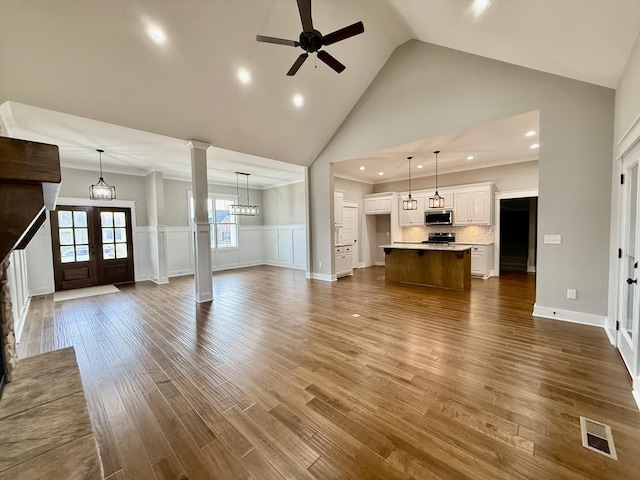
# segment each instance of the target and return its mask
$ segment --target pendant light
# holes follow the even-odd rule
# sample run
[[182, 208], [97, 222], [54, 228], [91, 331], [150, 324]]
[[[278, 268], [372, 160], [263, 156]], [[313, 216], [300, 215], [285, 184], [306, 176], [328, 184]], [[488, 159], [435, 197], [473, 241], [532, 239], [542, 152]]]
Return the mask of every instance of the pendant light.
[[402, 202], [402, 206], [403, 210], [417, 210], [417, 200], [412, 198], [411, 191], [411, 159], [414, 157], [409, 156], [408, 158], [409, 178], [408, 176], [409, 190], [408, 197]]
[[436, 156], [435, 165], [435, 195], [429, 198], [429, 208], [444, 208], [444, 197], [439, 196], [438, 192], [437, 175], [438, 155], [441, 151], [437, 150], [433, 152]]
[[99, 153], [99, 157], [100, 173], [99, 181], [95, 184], [91, 185], [90, 190], [90, 199], [99, 200], [112, 200], [116, 198], [116, 191], [115, 186], [111, 186], [105, 182], [103, 178], [102, 167], [102, 162], [101, 157], [105, 150], [99, 149], [95, 150]]
[[235, 203], [229, 206], [228, 211], [230, 215], [234, 215], [255, 216], [260, 215], [260, 207], [257, 205], [251, 205], [249, 201], [249, 191], [248, 178], [250, 174], [241, 172], [235, 172], [236, 176], [236, 186], [238, 201], [239, 203], [239, 190], [238, 181], [239, 175], [244, 175], [246, 178], [246, 204]]

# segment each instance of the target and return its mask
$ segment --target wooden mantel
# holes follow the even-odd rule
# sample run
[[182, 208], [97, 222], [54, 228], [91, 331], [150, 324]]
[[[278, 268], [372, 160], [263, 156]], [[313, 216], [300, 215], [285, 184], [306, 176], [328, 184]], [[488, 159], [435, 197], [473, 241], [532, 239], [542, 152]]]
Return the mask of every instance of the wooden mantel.
[[60, 188], [61, 176], [58, 146], [23, 140], [0, 137], [0, 262], [4, 261], [14, 248], [24, 248], [45, 220], [45, 209], [54, 210]]

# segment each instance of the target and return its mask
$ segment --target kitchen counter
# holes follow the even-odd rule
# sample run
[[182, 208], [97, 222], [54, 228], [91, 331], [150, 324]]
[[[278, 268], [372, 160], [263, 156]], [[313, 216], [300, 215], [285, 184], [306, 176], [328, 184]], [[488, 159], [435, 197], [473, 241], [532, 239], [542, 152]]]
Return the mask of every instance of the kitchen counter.
[[385, 253], [385, 281], [448, 289], [461, 290], [469, 290], [471, 285], [471, 245], [448, 245], [413, 243], [395, 243], [381, 246]]
[[424, 250], [445, 251], [453, 251], [457, 252], [471, 249], [470, 244], [438, 244], [436, 243], [424, 244], [420, 242], [397, 242], [396, 243], [385, 245], [379, 246], [384, 249], [386, 249]]

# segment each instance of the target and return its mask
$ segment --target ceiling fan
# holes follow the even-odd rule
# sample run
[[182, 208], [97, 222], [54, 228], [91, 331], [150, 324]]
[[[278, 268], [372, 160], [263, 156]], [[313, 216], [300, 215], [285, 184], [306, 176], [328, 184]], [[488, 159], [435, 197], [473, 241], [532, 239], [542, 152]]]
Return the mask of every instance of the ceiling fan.
[[296, 47], [301, 47], [305, 52], [298, 57], [287, 73], [288, 76], [294, 76], [299, 69], [311, 53], [317, 52], [317, 58], [318, 58], [338, 73], [341, 73], [346, 67], [330, 54], [324, 50], [319, 50], [324, 46], [326, 46], [362, 33], [364, 32], [364, 24], [360, 21], [324, 36], [320, 32], [314, 28], [311, 13], [311, 0], [297, 0], [300, 15], [303, 29], [298, 41], [277, 38], [259, 35], [256, 36], [256, 41]]

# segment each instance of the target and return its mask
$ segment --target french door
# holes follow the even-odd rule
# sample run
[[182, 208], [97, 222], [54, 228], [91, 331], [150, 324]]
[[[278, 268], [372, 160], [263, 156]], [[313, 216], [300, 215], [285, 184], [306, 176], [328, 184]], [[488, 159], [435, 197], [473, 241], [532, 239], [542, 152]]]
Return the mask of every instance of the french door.
[[106, 284], [130, 282], [134, 280], [131, 217], [130, 208], [121, 208], [78, 206], [59, 206], [51, 215], [52, 242], [54, 265], [55, 288], [58, 291]]
[[622, 201], [623, 213], [621, 225], [622, 253], [622, 263], [620, 271], [618, 294], [619, 299], [618, 314], [617, 346], [626, 365], [632, 376], [638, 375], [638, 348], [640, 344], [638, 337], [640, 325], [640, 288], [638, 284], [640, 273], [639, 263], [640, 259], [640, 235], [638, 235], [640, 205], [639, 184], [640, 184], [638, 158], [633, 162], [623, 166], [624, 182], [622, 192]]

